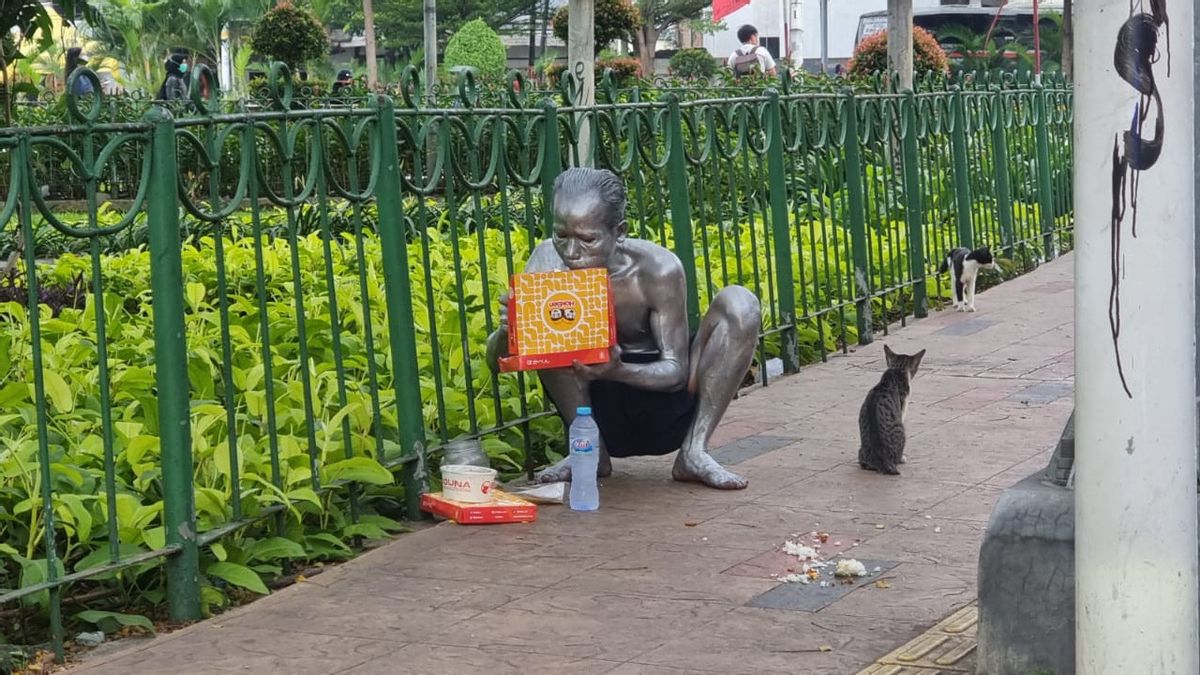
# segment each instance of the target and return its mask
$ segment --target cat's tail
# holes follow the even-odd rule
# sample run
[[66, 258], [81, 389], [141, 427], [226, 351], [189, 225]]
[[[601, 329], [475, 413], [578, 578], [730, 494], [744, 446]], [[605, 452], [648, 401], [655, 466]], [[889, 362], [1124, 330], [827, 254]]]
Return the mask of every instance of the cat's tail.
[[947, 254], [942, 260], [937, 272], [939, 275], [944, 274], [949, 270], [949, 255]]

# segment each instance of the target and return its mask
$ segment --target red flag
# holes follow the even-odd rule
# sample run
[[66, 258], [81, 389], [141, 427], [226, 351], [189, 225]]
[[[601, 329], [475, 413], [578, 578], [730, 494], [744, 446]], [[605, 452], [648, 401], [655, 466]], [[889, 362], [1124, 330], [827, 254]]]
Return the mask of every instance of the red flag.
[[751, 0], [713, 0], [712, 9], [712, 21], [719, 21], [724, 17], [749, 4]]

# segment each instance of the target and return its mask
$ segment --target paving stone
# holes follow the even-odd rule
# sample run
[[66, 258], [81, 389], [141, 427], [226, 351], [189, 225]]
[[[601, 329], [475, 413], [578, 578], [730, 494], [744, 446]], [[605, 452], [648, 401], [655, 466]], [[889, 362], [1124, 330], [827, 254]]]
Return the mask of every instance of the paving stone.
[[1019, 401], [1025, 404], [1035, 406], [1043, 405], [1074, 395], [1074, 382], [1063, 382], [1051, 381], [1049, 382], [1041, 382], [1008, 396], [1009, 399]]
[[789, 445], [795, 441], [786, 437], [767, 435], [758, 435], [740, 439], [717, 449], [710, 453], [714, 458], [723, 465], [736, 465], [748, 460]]
[[[835, 578], [833, 572], [836, 563], [832, 560], [825, 569], [821, 570], [821, 578], [808, 584], [796, 582], [784, 582], [750, 600], [747, 605], [753, 607], [809, 612], [816, 612], [826, 607], [852, 592], [883, 578], [886, 573], [896, 567], [897, 563], [867, 559], [858, 559], [868, 570], [868, 576], [850, 579], [851, 583]], [[823, 580], [827, 585], [821, 586]]]
[[997, 320], [985, 317], [975, 317], [975, 318], [954, 322], [937, 331], [937, 335], [953, 336], [962, 337], [976, 334], [992, 326], [996, 325]]

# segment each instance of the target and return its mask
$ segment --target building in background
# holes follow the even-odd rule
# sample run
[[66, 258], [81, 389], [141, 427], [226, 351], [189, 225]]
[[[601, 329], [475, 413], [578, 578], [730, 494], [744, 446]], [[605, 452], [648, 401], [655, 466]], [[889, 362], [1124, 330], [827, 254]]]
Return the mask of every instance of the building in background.
[[[759, 31], [760, 43], [777, 59], [788, 59], [795, 65], [814, 72], [819, 71], [821, 55], [821, 0], [734, 0], [726, 4], [732, 11], [720, 19], [726, 26], [726, 30], [705, 38], [704, 45], [715, 57], [723, 59], [740, 46], [736, 34], [739, 27], [745, 24], [753, 24]], [[860, 17], [864, 14], [887, 10], [887, 0], [828, 0], [828, 63], [831, 70], [838, 64], [845, 64], [851, 58], [856, 41]], [[938, 6], [944, 4], [942, 0], [913, 0], [914, 8]], [[714, 3], [714, 11], [722, 4], [723, 0]]]

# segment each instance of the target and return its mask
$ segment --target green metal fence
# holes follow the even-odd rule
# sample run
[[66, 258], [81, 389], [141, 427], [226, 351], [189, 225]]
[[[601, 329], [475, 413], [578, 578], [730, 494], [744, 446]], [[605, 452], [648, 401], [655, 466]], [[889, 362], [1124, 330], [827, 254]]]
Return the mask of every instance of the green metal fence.
[[[232, 588], [255, 590], [298, 560], [347, 557], [347, 542], [383, 537], [401, 516], [413, 516], [442, 444], [464, 436], [481, 438], [496, 467], [516, 474], [561, 456], [563, 431], [532, 376], [492, 376], [484, 362], [484, 337], [494, 329], [497, 298], [547, 228], [546, 201], [552, 180], [565, 166], [586, 161], [618, 172], [629, 185], [631, 231], [676, 250], [688, 270], [688, 318], [695, 324], [717, 290], [743, 283], [764, 301], [757, 376], [767, 385], [765, 361], [779, 357], [788, 373], [888, 329], [947, 293], [935, 269], [950, 246], [989, 244], [1022, 270], [1071, 246], [1071, 93], [1064, 85], [981, 78], [968, 87], [907, 93], [793, 93], [786, 75], [777, 89], [714, 97], [601, 87], [598, 104], [582, 110], [512, 91], [504, 107], [484, 108], [466, 85], [455, 109], [419, 109], [415, 71], [408, 73], [399, 100], [380, 96], [364, 107], [295, 109], [286, 69], [272, 69], [271, 110], [230, 109], [198, 95], [175, 115], [156, 107], [137, 123], [111, 123], [102, 101], [71, 99], [71, 126], [0, 129], [0, 169], [5, 175], [0, 230], [19, 233], [23, 258], [5, 282], [12, 300], [0, 304], [0, 636], [27, 638], [47, 628], [61, 654], [65, 610], [165, 602], [173, 619], [190, 619], [225, 602]], [[86, 208], [68, 213], [42, 195], [40, 166], [70, 166]], [[138, 167], [128, 208], [117, 212], [102, 202], [101, 189], [117, 165]], [[78, 242], [55, 252], [40, 245], [48, 240]]]

